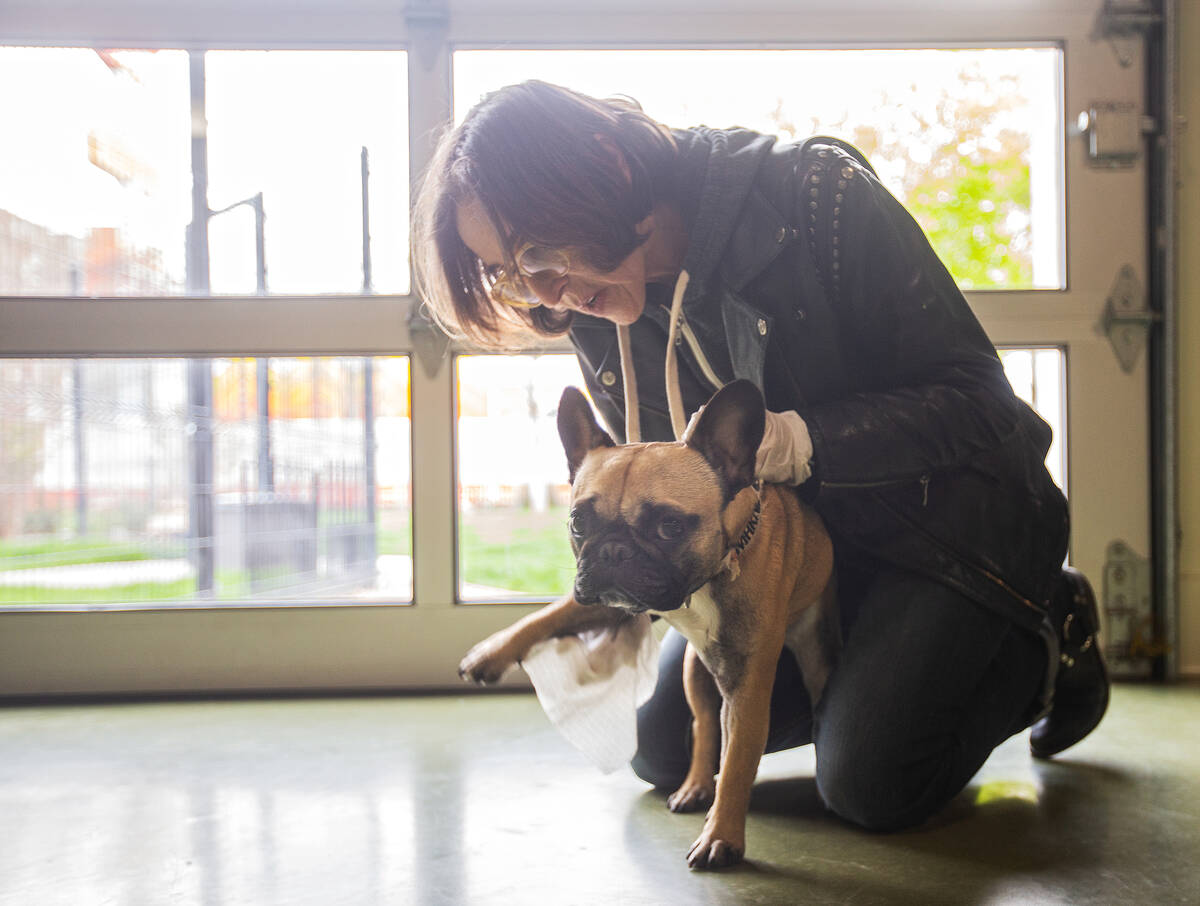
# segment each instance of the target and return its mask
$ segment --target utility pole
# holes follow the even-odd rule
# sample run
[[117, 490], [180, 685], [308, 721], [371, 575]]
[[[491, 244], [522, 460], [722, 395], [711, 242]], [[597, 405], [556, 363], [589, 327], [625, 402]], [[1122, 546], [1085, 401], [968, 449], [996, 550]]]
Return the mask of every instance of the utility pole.
[[[269, 357], [259, 356], [256, 361], [258, 445], [257, 488], [259, 492], [268, 493], [273, 492], [275, 487], [270, 435], [269, 388]], [[255, 195], [235, 202], [220, 209], [207, 212], [207, 218], [211, 219], [241, 206], [251, 206], [255, 216], [256, 285], [256, 295], [264, 297], [267, 293], [267, 275], [265, 257], [265, 216], [264, 196], [261, 191]]]
[[[76, 517], [76, 535], [81, 538], [88, 534], [88, 493], [86, 447], [83, 392], [84, 372], [82, 361], [77, 358], [72, 360], [72, 390], [76, 487], [75, 503]], [[80, 275], [77, 267], [71, 266], [71, 290], [73, 296], [80, 296]]]
[[[256, 376], [258, 403], [258, 482], [260, 492], [273, 492], [275, 488], [270, 432], [269, 365], [269, 358], [260, 355], [256, 360]], [[261, 190], [250, 200], [255, 214], [256, 264], [256, 293], [260, 296], [267, 295], [265, 252], [265, 211]]]
[[[364, 389], [364, 488], [366, 508], [365, 518], [367, 529], [365, 559], [373, 572], [375, 568], [377, 556], [376, 467], [376, 451], [373, 357], [363, 357]], [[363, 294], [371, 294], [373, 290], [369, 218], [369, 157], [368, 150], [364, 145], [361, 149], [360, 165], [362, 200], [362, 240]]]
[[[191, 358], [188, 362], [189, 509], [189, 544], [196, 571], [197, 595], [211, 597], [215, 588], [213, 423], [212, 374], [211, 358]], [[187, 231], [186, 281], [188, 294], [207, 297], [210, 293], [207, 190], [208, 186], [204, 51], [188, 51], [192, 124], [191, 152], [192, 190], [192, 219]]]

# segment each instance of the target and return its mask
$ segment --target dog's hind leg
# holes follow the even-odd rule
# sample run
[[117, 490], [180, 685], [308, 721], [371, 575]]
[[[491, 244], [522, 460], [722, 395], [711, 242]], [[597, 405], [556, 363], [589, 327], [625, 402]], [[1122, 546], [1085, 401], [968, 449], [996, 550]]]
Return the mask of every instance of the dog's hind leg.
[[689, 771], [680, 787], [668, 799], [668, 806], [672, 812], [691, 812], [706, 808], [713, 802], [721, 741], [720, 728], [721, 694], [712, 675], [689, 643], [685, 652], [683, 668], [683, 682], [686, 698], [692, 713], [692, 747]]
[[821, 699], [827, 679], [835, 664], [842, 644], [835, 579], [831, 577], [829, 583], [819, 599], [804, 609], [788, 629], [787, 644], [797, 657], [805, 686], [814, 710]]

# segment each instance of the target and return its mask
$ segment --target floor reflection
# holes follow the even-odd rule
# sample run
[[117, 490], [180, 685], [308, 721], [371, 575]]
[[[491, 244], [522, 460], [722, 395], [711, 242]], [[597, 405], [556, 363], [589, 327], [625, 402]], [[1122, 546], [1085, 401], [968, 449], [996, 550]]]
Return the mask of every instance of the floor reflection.
[[650, 791], [627, 771], [603, 776], [557, 736], [530, 695], [211, 702], [0, 709], [0, 904], [319, 904], [664, 903], [795, 902], [800, 890], [805, 902], [1200, 902], [1200, 871], [1192, 864], [1200, 845], [1200, 690], [1119, 687], [1109, 717], [1094, 736], [1058, 761], [1032, 762], [1023, 736], [1003, 745], [950, 807], [918, 830], [886, 835], [863, 833], [825, 810], [814, 786], [811, 748], [766, 757], [754, 791], [747, 831], [749, 863], [728, 873], [697, 875], [683, 861], [704, 815], [671, 815], [662, 793]]

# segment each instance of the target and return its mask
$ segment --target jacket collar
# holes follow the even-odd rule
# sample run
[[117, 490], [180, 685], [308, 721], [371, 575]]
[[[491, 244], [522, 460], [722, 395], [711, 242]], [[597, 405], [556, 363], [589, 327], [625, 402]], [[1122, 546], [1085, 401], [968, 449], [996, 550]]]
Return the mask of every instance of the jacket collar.
[[771, 236], [783, 223], [783, 218], [754, 188], [764, 160], [776, 143], [776, 138], [742, 129], [720, 130], [698, 127], [674, 132], [681, 156], [681, 176], [685, 187], [692, 187], [684, 202], [685, 213], [691, 216], [688, 245], [682, 268], [691, 275], [685, 305], [714, 291], [717, 279], [735, 291], [777, 254]]

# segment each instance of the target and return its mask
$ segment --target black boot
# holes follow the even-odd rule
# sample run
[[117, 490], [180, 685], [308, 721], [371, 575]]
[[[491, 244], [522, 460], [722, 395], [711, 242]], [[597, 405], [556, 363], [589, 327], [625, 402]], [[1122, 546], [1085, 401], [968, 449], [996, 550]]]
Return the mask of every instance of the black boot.
[[1108, 706], [1110, 694], [1110, 682], [1099, 644], [1100, 619], [1095, 596], [1085, 576], [1075, 569], [1064, 568], [1061, 583], [1051, 603], [1050, 617], [1059, 633], [1060, 661], [1051, 710], [1031, 728], [1031, 751], [1036, 758], [1048, 758], [1079, 742], [1099, 724]]

